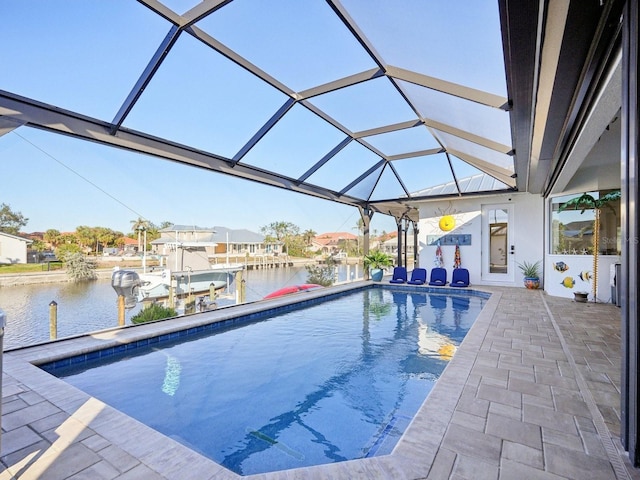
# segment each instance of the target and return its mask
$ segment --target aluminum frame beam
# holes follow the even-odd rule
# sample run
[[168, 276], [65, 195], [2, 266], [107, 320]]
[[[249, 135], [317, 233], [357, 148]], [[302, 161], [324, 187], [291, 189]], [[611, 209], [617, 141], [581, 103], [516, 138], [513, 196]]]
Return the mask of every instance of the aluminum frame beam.
[[[306, 183], [302, 183], [295, 179], [254, 167], [235, 162], [231, 159], [132, 130], [122, 128], [112, 135], [112, 124], [0, 90], [0, 125], [21, 125], [37, 128], [51, 132], [115, 147], [217, 172], [276, 187], [355, 207], [367, 207], [368, 201]], [[403, 200], [391, 200], [384, 206], [384, 210], [373, 209], [385, 213], [407, 209]]]
[[495, 178], [506, 185], [514, 189], [516, 188], [516, 183], [513, 172], [482, 160], [465, 153], [452, 149], [448, 149], [447, 152], [459, 158], [485, 173]]
[[504, 110], [509, 110], [509, 103], [507, 98], [480, 90], [421, 74], [408, 70], [392, 66], [387, 66], [385, 72], [389, 77], [407, 82], [434, 90], [487, 106]]

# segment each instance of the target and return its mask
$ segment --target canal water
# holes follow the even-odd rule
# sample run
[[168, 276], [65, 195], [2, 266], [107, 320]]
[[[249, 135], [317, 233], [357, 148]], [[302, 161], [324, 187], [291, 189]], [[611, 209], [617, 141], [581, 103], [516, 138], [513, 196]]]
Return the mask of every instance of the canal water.
[[[4, 345], [5, 350], [44, 342], [50, 340], [50, 304], [54, 301], [57, 305], [57, 337], [62, 338], [118, 326], [117, 296], [111, 285], [110, 280], [98, 280], [92, 282], [24, 285], [8, 287], [0, 287], [0, 307], [6, 315], [7, 326], [5, 330]], [[258, 301], [268, 294], [283, 287], [307, 282], [308, 274], [304, 266], [244, 271], [243, 276], [246, 282], [246, 302]], [[342, 282], [361, 274], [361, 267], [356, 275], [355, 266], [336, 266], [336, 280]], [[234, 304], [235, 284], [230, 289], [228, 298], [224, 295], [216, 301], [220, 307]], [[140, 310], [140, 305], [126, 311], [126, 324], [130, 324], [130, 318]]]

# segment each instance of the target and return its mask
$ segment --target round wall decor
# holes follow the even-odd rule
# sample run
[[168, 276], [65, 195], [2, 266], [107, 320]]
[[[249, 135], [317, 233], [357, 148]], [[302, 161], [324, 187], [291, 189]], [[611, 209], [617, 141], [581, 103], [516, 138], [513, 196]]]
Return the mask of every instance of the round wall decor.
[[451, 215], [444, 215], [446, 216], [442, 216], [439, 222], [439, 228], [443, 231], [451, 231], [455, 226], [455, 220], [453, 216]]

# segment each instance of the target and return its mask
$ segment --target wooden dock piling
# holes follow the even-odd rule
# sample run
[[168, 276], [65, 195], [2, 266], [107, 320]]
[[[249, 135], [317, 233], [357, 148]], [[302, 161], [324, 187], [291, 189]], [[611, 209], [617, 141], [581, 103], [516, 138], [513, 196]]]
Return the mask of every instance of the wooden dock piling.
[[57, 339], [57, 302], [51, 301], [49, 305], [50, 332], [50, 339], [53, 340]]

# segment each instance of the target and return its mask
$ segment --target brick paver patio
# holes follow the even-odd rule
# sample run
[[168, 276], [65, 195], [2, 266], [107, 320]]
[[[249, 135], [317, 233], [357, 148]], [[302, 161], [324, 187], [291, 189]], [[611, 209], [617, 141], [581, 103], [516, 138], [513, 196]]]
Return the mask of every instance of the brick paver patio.
[[[246, 477], [265, 480], [346, 478], [381, 479], [546, 479], [640, 479], [640, 472], [629, 465], [619, 443], [620, 361], [620, 309], [610, 304], [579, 303], [520, 288], [481, 288], [494, 294], [392, 455]], [[143, 337], [153, 331], [175, 329], [228, 314], [220, 311], [158, 324], [107, 331], [66, 341], [7, 352], [3, 362], [1, 479], [234, 479], [243, 478], [46, 373], [31, 364], [99, 346], [126, 343]], [[244, 313], [258, 309], [257, 305], [236, 307], [234, 311]]]

